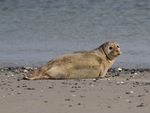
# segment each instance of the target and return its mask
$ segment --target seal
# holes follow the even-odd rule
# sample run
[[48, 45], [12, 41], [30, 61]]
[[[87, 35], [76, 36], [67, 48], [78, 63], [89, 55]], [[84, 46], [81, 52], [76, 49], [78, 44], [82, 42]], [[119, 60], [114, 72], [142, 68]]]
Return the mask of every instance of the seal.
[[64, 55], [51, 60], [46, 64], [37, 69], [34, 70], [25, 75], [25, 79], [31, 80], [46, 79], [79, 79], [98, 78], [102, 77], [100, 78], [106, 77], [106, 74], [108, 70], [114, 63], [116, 59], [121, 53], [121, 51], [118, 43], [116, 42], [106, 42], [102, 44], [102, 45], [95, 49], [88, 51], [82, 51], [76, 52], [69, 54]]

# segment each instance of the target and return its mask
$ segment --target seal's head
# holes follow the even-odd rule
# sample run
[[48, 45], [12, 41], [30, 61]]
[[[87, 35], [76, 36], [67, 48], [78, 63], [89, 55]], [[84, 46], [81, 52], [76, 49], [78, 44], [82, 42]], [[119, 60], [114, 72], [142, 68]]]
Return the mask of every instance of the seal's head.
[[120, 49], [119, 44], [116, 42], [106, 42], [104, 43], [99, 47], [102, 48], [103, 51], [106, 56], [109, 60], [113, 60], [122, 53]]

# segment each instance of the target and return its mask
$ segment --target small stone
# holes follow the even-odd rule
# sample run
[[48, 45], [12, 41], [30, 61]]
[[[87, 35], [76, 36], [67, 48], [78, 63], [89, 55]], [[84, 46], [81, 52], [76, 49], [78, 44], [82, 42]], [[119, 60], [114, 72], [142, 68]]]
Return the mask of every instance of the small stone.
[[71, 93], [77, 92], [74, 90], [70, 90]]
[[136, 106], [137, 107], [144, 107], [144, 103], [142, 103]]
[[78, 88], [81, 88], [81, 86], [78, 86]]
[[35, 90], [35, 88], [27, 88], [27, 90]]
[[150, 85], [150, 83], [148, 82], [143, 85], [147, 86], [145, 85]]
[[22, 93], [19, 92], [16, 94], [20, 95]]
[[14, 95], [14, 93], [11, 93], [11, 95]]
[[132, 101], [128, 99], [126, 100], [128, 103], [132, 103]]
[[72, 97], [75, 97], [77, 95], [72, 95]]
[[107, 108], [111, 108], [111, 106], [107, 106]]
[[26, 69], [22, 72], [27, 73], [28, 73], [28, 69], [27, 71]]
[[74, 85], [78, 85], [78, 83], [74, 83]]
[[133, 94], [135, 92], [133, 91], [130, 91], [126, 92], [126, 94]]
[[123, 81], [117, 81], [117, 85], [125, 84], [125, 82]]
[[132, 69], [131, 72], [131, 74], [134, 74], [135, 73], [135, 69]]
[[96, 82], [97, 80], [98, 79], [93, 79], [93, 82]]
[[130, 94], [133, 94], [134, 92], [135, 91], [130, 91]]
[[147, 93], [149, 93], [150, 91], [146, 90], [144, 91]]
[[82, 96], [79, 97], [84, 98], [85, 96], [80, 95]]
[[72, 107], [72, 105], [69, 105], [69, 107]]
[[54, 87], [50, 86], [48, 88], [50, 89]]
[[138, 97], [143, 97], [145, 95], [138, 95]]
[[119, 67], [118, 70], [120, 73], [122, 70], [122, 68]]
[[17, 86], [18, 89], [20, 86]]
[[94, 87], [93, 83], [91, 86], [92, 87]]
[[5, 71], [3, 70], [5, 69], [0, 69], [1, 72]]
[[129, 102], [128, 100], [128, 103], [132, 103], [131, 99]]
[[32, 67], [23, 67], [28, 70], [33, 69]]
[[119, 83], [123, 84], [126, 83], [122, 81]]
[[76, 104], [80, 106], [82, 104], [80, 103]]
[[23, 85], [22, 87], [27, 87], [27, 85]]
[[44, 103], [48, 103], [47, 99], [46, 101], [45, 99]]
[[72, 99], [65, 99], [65, 101], [70, 101]]
[[132, 75], [131, 74], [130, 78], [134, 78], [136, 76]]
[[127, 81], [131, 79], [127, 78], [126, 78]]

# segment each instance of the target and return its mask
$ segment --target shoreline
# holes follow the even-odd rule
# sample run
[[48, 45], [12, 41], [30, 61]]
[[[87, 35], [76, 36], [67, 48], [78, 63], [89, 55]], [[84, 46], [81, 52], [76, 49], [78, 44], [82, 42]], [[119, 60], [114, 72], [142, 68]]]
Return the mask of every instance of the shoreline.
[[[135, 75], [146, 72], [150, 73], [150, 68], [125, 68], [117, 67], [113, 67], [108, 70], [108, 74], [112, 77], [119, 76], [122, 74], [135, 74]], [[39, 67], [33, 66], [35, 67], [25, 66], [17, 66], [11, 67], [7, 66], [9, 67], [0, 67], [0, 73], [3, 72], [11, 72], [15, 74], [21, 73], [24, 74], [28, 73], [28, 72], [38, 68]]]
[[100, 111], [104, 113], [125, 113], [129, 112], [136, 113], [149, 113], [150, 101], [149, 97], [150, 95], [150, 69], [139, 69], [111, 68], [108, 73], [112, 76], [109, 78], [101, 79], [95, 80], [97, 79], [83, 79], [79, 80], [75, 79], [67, 80], [23, 80], [23, 75], [34, 68], [28, 67], [6, 67], [4, 68], [0, 68], [0, 112], [9, 113], [42, 113], [40, 112], [49, 113], [49, 112], [56, 113], [76, 113], [74, 112], [82, 113], [84, 112], [89, 113], [93, 112], [95, 113], [99, 113]]

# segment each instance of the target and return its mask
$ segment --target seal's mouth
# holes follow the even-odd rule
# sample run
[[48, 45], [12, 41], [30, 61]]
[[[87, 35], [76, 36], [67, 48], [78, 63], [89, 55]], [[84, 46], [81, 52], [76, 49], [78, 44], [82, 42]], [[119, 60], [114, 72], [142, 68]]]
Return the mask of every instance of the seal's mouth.
[[112, 52], [112, 56], [117, 57], [121, 55], [123, 53], [121, 51], [117, 51], [113, 53]]
[[121, 50], [118, 54], [118, 56], [122, 54]]

